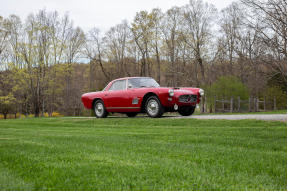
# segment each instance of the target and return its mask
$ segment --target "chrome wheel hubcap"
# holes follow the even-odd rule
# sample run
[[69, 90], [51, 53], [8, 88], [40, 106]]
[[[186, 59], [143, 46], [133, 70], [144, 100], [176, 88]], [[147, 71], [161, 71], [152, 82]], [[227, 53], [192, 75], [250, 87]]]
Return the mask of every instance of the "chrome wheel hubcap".
[[95, 107], [95, 112], [97, 116], [102, 116], [104, 111], [104, 107], [102, 103], [97, 103]]
[[153, 116], [157, 114], [159, 109], [159, 104], [154, 100], [150, 100], [148, 103], [147, 108], [147, 112], [151, 115]]

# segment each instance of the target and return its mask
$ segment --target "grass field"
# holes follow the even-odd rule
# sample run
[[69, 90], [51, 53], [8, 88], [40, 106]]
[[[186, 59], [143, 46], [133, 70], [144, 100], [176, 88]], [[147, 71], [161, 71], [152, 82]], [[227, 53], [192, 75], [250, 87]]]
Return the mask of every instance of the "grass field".
[[235, 121], [183, 119], [160, 119], [140, 118], [130, 119], [126, 118], [92, 119], [44, 118], [40, 119], [0, 120], [0, 190], [173, 190], [287, 190], [287, 123], [249, 120]]
[[[225, 115], [250, 114], [250, 115], [255, 114], [287, 114], [287, 110], [282, 110], [268, 111], [262, 112], [264, 111], [258, 112], [251, 112], [243, 113], [245, 112], [239, 113], [240, 112], [226, 113], [228, 112], [224, 113], [202, 113], [201, 114], [200, 109], [196, 109], [194, 115]], [[177, 112], [173, 112], [171, 113], [165, 113], [166, 116], [180, 116]], [[54, 117], [63, 117], [65, 116], [59, 113], [55, 112], [51, 115]], [[21, 118], [34, 118], [34, 114], [30, 114], [27, 116], [21, 114]], [[9, 119], [15, 119], [15, 114], [8, 114], [7, 117]], [[86, 112], [84, 115], [85, 116], [90, 116], [91, 113], [87, 111]], [[18, 112], [16, 115], [16, 118], [20, 118], [20, 114]], [[42, 117], [49, 117], [48, 113], [44, 113], [44, 116]], [[4, 119], [4, 117], [1, 113], [0, 115], [0, 120], [3, 119]], [[142, 116], [146, 116], [146, 114], [139, 114]], [[118, 116], [118, 114], [116, 112], [114, 115]], [[120, 113], [120, 116], [127, 116], [125, 115], [121, 115]]]

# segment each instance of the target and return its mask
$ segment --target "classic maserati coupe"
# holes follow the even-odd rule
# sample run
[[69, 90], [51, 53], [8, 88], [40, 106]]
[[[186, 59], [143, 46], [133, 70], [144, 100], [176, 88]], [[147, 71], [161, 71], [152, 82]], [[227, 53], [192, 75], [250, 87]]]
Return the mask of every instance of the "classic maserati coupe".
[[181, 88], [161, 87], [153, 78], [147, 77], [125, 77], [127, 78], [122, 78], [111, 81], [102, 91], [87, 93], [82, 95], [82, 102], [87, 109], [92, 109], [97, 118], [103, 118], [107, 117], [109, 112], [124, 113], [129, 117], [135, 117], [139, 113], [147, 113], [147, 115], [153, 118], [158, 118], [162, 116], [164, 112], [173, 112], [178, 111], [183, 116], [188, 116], [193, 114], [196, 106], [200, 101], [204, 94], [204, 90], [197, 88]]

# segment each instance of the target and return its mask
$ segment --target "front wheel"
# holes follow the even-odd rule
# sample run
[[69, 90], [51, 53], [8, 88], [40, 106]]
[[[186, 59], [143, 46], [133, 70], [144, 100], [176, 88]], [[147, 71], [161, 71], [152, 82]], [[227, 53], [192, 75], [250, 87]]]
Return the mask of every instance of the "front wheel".
[[185, 116], [189, 116], [193, 114], [195, 110], [195, 107], [193, 106], [182, 106], [184, 107], [180, 107], [178, 111], [180, 115]]
[[162, 107], [161, 103], [157, 97], [156, 96], [153, 96], [149, 97], [145, 105], [145, 110], [149, 117], [155, 118], [159, 118], [163, 115], [164, 111], [163, 107]]
[[94, 112], [96, 117], [99, 118], [106, 118], [108, 114], [108, 113], [105, 108], [104, 104], [102, 100], [99, 100], [95, 102], [94, 107]]

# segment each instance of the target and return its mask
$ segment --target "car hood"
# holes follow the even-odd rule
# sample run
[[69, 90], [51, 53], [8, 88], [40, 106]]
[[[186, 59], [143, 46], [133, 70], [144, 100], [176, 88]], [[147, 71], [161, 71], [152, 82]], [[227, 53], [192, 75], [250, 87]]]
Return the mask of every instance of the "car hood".
[[160, 91], [161, 92], [167, 92], [171, 89], [173, 89], [176, 95], [185, 94], [192, 94], [197, 95], [199, 90], [199, 88], [185, 87], [173, 88], [175, 87], [158, 87], [156, 88], [153, 87], [149, 88], [146, 89], [150, 89], [154, 89], [152, 90], [156, 89]]

